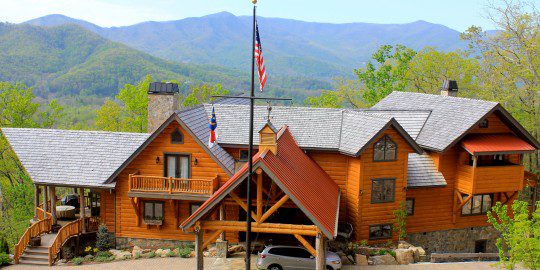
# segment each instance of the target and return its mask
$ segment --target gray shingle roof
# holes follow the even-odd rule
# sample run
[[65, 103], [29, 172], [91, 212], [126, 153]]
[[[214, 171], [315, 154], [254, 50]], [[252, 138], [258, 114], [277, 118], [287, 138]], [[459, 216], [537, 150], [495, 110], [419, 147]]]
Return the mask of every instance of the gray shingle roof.
[[339, 146], [339, 150], [342, 152], [353, 155], [357, 153], [374, 137], [386, 126], [391, 119], [390, 117], [382, 116], [375, 116], [356, 111], [344, 111], [341, 132], [341, 140]]
[[447, 186], [447, 183], [443, 175], [437, 169], [433, 161], [429, 155], [425, 154], [420, 154], [412, 153], [408, 155], [408, 175], [407, 186], [412, 188], [417, 187]]
[[427, 148], [438, 151], [443, 151], [473, 126], [488, 113], [496, 107], [499, 103], [465, 98], [407, 92], [395, 91], [375, 105], [372, 109], [383, 110], [432, 110], [424, 126], [416, 138], [416, 142], [420, 145]]
[[[211, 113], [211, 110], [207, 115], [204, 106], [197, 106], [190, 109], [182, 110], [176, 112], [178, 116], [200, 141], [207, 146], [209, 140], [208, 117]], [[234, 172], [234, 158], [218, 144], [214, 144], [209, 150], [224, 167], [229, 171], [228, 173], [232, 175]]]
[[108, 184], [104, 183], [123, 162], [148, 138], [150, 134], [94, 131], [58, 130], [48, 129], [18, 128], [1, 128], [5, 136], [34, 183], [56, 185], [97, 187], [114, 188], [114, 184]]
[[371, 114], [376, 115], [382, 115], [395, 118], [398, 122], [407, 132], [414, 139], [416, 139], [427, 120], [430, 115], [431, 111], [429, 110], [383, 110], [370, 109], [366, 110], [362, 110], [362, 112]]

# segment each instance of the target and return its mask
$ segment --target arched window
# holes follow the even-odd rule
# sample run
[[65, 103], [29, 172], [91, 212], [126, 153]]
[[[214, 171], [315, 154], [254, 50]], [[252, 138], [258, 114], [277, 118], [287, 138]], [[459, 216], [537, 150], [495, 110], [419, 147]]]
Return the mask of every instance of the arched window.
[[397, 144], [391, 140], [389, 136], [385, 135], [385, 136], [375, 143], [374, 150], [374, 158], [373, 156], [374, 161], [395, 161], [397, 158]]
[[171, 134], [171, 143], [174, 144], [182, 144], [183, 142], [183, 135], [177, 127]]

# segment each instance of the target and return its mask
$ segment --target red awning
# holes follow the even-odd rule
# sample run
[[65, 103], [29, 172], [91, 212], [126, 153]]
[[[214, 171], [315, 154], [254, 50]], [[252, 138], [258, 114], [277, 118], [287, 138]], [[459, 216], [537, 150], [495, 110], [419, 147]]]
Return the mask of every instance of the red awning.
[[468, 136], [462, 140], [461, 145], [470, 153], [474, 155], [483, 154], [490, 154], [520, 152], [528, 152], [536, 150], [534, 146], [533, 146], [516, 136], [512, 134], [473, 134]]

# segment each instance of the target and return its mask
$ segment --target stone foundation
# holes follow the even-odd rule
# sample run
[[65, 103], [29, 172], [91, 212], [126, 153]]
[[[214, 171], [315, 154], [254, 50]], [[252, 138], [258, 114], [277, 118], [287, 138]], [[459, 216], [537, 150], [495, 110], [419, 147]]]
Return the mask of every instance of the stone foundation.
[[185, 245], [187, 244], [192, 245], [195, 243], [192, 241], [170, 240], [162, 239], [150, 239], [140, 238], [120, 237], [116, 237], [116, 249], [125, 249], [130, 248], [134, 246], [138, 246], [144, 249], [150, 249], [169, 248], [173, 248], [177, 247], [181, 245]]
[[411, 234], [408, 235], [408, 241], [414, 245], [423, 247], [427, 253], [475, 253], [475, 242], [481, 240], [486, 240], [486, 253], [493, 253], [497, 252], [496, 244], [496, 238], [499, 237], [499, 233], [492, 227], [476, 227], [472, 228], [457, 229]]
[[85, 248], [88, 246], [95, 247], [96, 237], [97, 236], [95, 232], [90, 233], [82, 234], [80, 236], [72, 237], [67, 240], [61, 248], [60, 253], [60, 258], [68, 260], [79, 256], [83, 257], [86, 255]]

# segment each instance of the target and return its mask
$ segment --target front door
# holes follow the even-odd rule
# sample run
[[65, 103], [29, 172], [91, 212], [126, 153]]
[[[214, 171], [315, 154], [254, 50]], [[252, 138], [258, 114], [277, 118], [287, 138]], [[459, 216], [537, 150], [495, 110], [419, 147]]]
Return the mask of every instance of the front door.
[[189, 156], [185, 155], [175, 154], [166, 154], [165, 157], [166, 161], [165, 166], [165, 177], [182, 178], [189, 178], [190, 173], [189, 171], [190, 167]]

